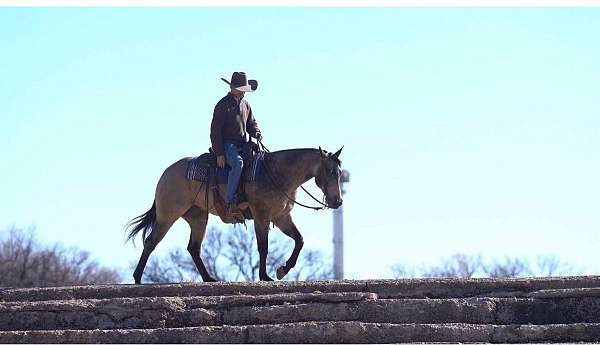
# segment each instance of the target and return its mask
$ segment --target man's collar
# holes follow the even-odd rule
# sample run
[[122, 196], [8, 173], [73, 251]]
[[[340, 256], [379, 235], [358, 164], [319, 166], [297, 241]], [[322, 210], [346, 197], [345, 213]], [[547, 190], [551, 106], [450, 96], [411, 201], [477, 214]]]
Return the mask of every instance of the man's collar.
[[243, 98], [243, 96], [239, 97], [239, 98], [234, 95], [233, 93], [229, 92], [228, 95], [234, 99], [234, 101], [235, 99], [237, 103], [240, 103]]

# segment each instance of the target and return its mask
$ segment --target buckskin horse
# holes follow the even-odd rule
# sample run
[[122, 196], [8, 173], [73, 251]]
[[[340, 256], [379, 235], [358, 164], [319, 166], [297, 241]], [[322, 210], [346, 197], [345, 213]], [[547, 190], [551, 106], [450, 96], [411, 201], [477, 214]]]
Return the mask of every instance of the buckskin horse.
[[[340, 187], [341, 163], [339, 157], [343, 147], [334, 153], [319, 149], [292, 149], [265, 153], [263, 164], [264, 172], [257, 177], [255, 181], [243, 182], [248, 204], [253, 217], [259, 255], [259, 279], [265, 281], [272, 281], [266, 271], [266, 259], [268, 251], [268, 235], [271, 222], [286, 235], [295, 241], [294, 248], [286, 264], [277, 269], [277, 278], [282, 279], [295, 265], [299, 254], [303, 246], [303, 238], [293, 221], [290, 213], [294, 205], [299, 204], [295, 199], [297, 189], [304, 183], [313, 178], [325, 197], [325, 207], [338, 208], [342, 203]], [[133, 239], [141, 230], [144, 248], [133, 275], [136, 284], [141, 284], [141, 280], [148, 258], [176, 220], [181, 217], [189, 224], [191, 231], [189, 243], [187, 248], [204, 282], [216, 281], [208, 272], [201, 258], [200, 252], [203, 239], [205, 235], [209, 213], [223, 217], [223, 208], [221, 196], [225, 194], [225, 186], [220, 186], [217, 193], [208, 193], [209, 184], [186, 179], [187, 164], [191, 158], [187, 157], [175, 162], [164, 171], [157, 185], [154, 203], [149, 211], [131, 220], [128, 224], [129, 232], [127, 240]]]

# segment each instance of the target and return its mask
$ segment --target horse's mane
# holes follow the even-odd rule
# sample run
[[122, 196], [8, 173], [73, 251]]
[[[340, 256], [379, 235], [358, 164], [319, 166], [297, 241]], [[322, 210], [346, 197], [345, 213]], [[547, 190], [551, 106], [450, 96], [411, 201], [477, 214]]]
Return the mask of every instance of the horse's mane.
[[290, 149], [287, 149], [275, 151], [271, 151], [270, 153], [284, 153], [294, 151], [318, 151], [318, 149], [312, 148], [294, 148]]
[[[314, 151], [318, 152], [320, 150], [316, 148], [293, 148], [291, 149], [287, 149], [269, 152], [269, 154], [282, 153], [292, 153], [296, 151], [300, 151], [304, 152], [309, 151]], [[327, 153], [329, 157], [335, 161], [338, 165], [341, 165], [341, 160], [337, 157], [333, 156], [333, 154], [334, 153], [323, 150], [323, 152]]]

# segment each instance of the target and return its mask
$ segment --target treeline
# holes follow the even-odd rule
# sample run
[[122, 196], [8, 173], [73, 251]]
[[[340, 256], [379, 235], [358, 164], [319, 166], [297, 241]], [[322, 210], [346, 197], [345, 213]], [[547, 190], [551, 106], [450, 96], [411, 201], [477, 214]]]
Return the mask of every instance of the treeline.
[[40, 287], [95, 284], [118, 283], [122, 281], [121, 275], [115, 270], [101, 265], [97, 262], [92, 260], [89, 253], [75, 248], [66, 248], [58, 244], [44, 245], [36, 238], [34, 230], [25, 230], [13, 228], [0, 233], [0, 287]]
[[395, 278], [401, 278], [458, 277], [462, 278], [485, 277], [501, 278], [532, 277], [565, 276], [581, 274], [580, 270], [575, 268], [572, 264], [561, 259], [555, 255], [543, 255], [530, 259], [528, 258], [507, 256], [501, 259], [489, 258], [479, 254], [470, 254], [457, 253], [448, 258], [443, 258], [437, 265], [425, 265], [417, 266], [402, 264], [397, 264], [391, 267], [393, 274]]
[[[59, 244], [44, 244], [36, 238], [35, 231], [13, 228], [0, 232], [0, 287], [35, 287], [102, 284], [129, 282], [136, 262], [131, 262], [131, 271], [119, 272], [112, 268], [104, 266], [93, 260], [88, 252], [75, 248], [66, 248]], [[502, 259], [487, 258], [481, 255], [456, 254], [441, 260], [438, 264], [414, 266], [402, 264], [391, 267], [394, 278], [445, 277], [512, 277], [572, 275], [581, 273], [573, 265], [551, 254], [530, 259], [515, 257], [506, 257]], [[231, 228], [210, 228], [203, 243], [202, 258], [210, 274], [221, 281], [258, 280], [258, 255], [253, 229]], [[169, 282], [202, 281], [188, 252], [177, 248], [163, 257], [153, 256], [145, 268], [144, 283], [162, 283]], [[333, 278], [331, 257], [320, 251], [305, 248], [301, 253], [297, 264], [284, 279], [289, 280], [324, 280]], [[271, 236], [267, 266], [270, 275], [274, 278], [276, 269], [285, 263], [292, 251], [293, 242], [284, 237]]]

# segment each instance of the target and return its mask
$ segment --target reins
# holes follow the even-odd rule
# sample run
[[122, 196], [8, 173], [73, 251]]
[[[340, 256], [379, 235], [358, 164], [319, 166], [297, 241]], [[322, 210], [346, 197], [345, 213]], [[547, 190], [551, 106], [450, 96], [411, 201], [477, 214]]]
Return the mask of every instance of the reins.
[[[321, 205], [323, 207], [318, 207], [310, 206], [303, 204], [290, 197], [286, 192], [279, 188], [279, 184], [275, 182], [275, 180], [268, 167], [265, 159], [263, 161], [263, 165], [265, 169], [266, 174], [275, 188], [277, 190], [281, 193], [288, 199], [298, 205], [307, 208], [315, 210], [322, 210], [330, 207], [316, 198], [302, 186], [300, 186], [304, 192], [308, 194], [311, 198]], [[271, 152], [262, 142], [261, 140], [257, 140], [259, 144], [259, 149], [261, 146], [263, 150], [269, 153]], [[322, 197], [325, 198], [325, 195]]]

